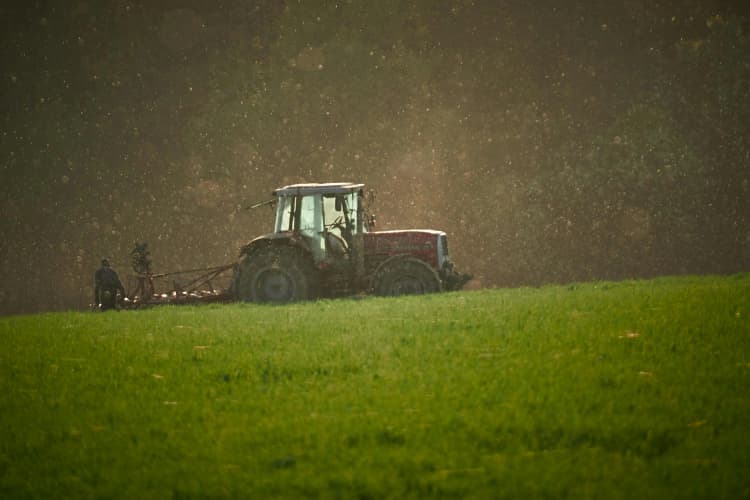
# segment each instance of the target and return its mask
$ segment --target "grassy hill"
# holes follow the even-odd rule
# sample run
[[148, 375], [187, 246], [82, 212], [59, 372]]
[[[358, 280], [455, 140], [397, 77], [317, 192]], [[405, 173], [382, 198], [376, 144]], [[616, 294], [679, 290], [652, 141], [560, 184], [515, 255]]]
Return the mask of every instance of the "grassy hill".
[[190, 307], [98, 314], [75, 312], [0, 318], [0, 497], [212, 497], [295, 498], [299, 497], [674, 498], [749, 498], [750, 489], [750, 273], [726, 277], [689, 277], [523, 289], [495, 290], [406, 298], [326, 301], [282, 307], [246, 305]]

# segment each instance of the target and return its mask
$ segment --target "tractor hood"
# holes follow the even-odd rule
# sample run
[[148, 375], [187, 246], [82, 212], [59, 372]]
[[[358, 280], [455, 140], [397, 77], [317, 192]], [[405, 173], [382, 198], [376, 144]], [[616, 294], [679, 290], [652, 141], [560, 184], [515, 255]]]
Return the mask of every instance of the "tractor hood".
[[371, 257], [387, 257], [404, 254], [413, 255], [430, 264], [436, 269], [441, 269], [449, 256], [448, 251], [447, 237], [444, 231], [415, 229], [411, 230], [380, 231], [365, 233], [364, 240], [365, 254]]

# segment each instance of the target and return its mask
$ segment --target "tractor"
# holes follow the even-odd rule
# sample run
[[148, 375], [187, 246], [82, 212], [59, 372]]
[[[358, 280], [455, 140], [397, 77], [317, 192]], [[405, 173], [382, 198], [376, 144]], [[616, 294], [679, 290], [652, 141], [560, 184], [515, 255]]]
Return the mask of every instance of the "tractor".
[[265, 303], [285, 303], [312, 299], [370, 294], [389, 296], [432, 293], [460, 289], [471, 277], [457, 271], [449, 255], [446, 232], [434, 230], [409, 230], [371, 231], [375, 217], [368, 215], [363, 184], [339, 183], [295, 184], [276, 189], [272, 200], [253, 205], [276, 204], [274, 232], [256, 238], [241, 248], [239, 264], [235, 268], [229, 292], [235, 300]]

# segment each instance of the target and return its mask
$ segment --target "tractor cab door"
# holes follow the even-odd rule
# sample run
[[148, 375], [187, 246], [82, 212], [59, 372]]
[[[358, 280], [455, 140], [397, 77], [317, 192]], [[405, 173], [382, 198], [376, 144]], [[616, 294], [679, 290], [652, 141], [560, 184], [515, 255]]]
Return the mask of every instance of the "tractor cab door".
[[276, 216], [275, 233], [294, 232], [302, 236], [306, 246], [312, 255], [316, 263], [339, 260], [346, 258], [348, 245], [344, 236], [347, 232], [344, 220], [346, 212], [342, 204], [333, 197], [321, 194], [280, 196]]
[[362, 231], [358, 216], [359, 200], [357, 193], [313, 194], [281, 196], [278, 205], [275, 232], [298, 232], [304, 239], [317, 264], [325, 261], [332, 263], [348, 259], [355, 236]]
[[327, 194], [323, 196], [323, 205], [325, 240], [327, 256], [332, 260], [338, 260], [347, 258], [351, 241], [353, 231], [353, 227], [351, 221], [352, 211], [349, 207], [351, 202], [351, 195], [341, 194]]
[[294, 232], [302, 236], [306, 246], [313, 256], [315, 262], [319, 263], [325, 259], [325, 245], [323, 237], [324, 229], [321, 202], [321, 195], [298, 195], [280, 196], [277, 211], [275, 233]]

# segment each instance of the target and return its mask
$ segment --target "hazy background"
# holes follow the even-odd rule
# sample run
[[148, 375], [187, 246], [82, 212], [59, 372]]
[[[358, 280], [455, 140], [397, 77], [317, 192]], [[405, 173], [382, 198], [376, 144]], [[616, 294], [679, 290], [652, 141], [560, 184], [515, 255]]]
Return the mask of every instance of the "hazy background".
[[477, 276], [473, 286], [509, 286], [687, 273], [728, 273], [750, 268], [750, 2], [698, 0], [603, 2], [599, 0], [539, 1], [252, 0], [186, 1], [4, 1], [0, 9], [2, 46], [0, 153], [0, 314], [85, 307], [91, 300], [93, 273], [104, 255], [125, 278], [129, 271], [129, 253], [136, 241], [149, 241], [156, 272], [232, 262], [242, 244], [271, 228], [272, 212], [266, 208], [246, 212], [242, 207], [268, 198], [273, 188], [296, 181], [359, 181], [377, 190], [376, 212], [381, 229], [421, 227], [446, 230], [457, 266]]

